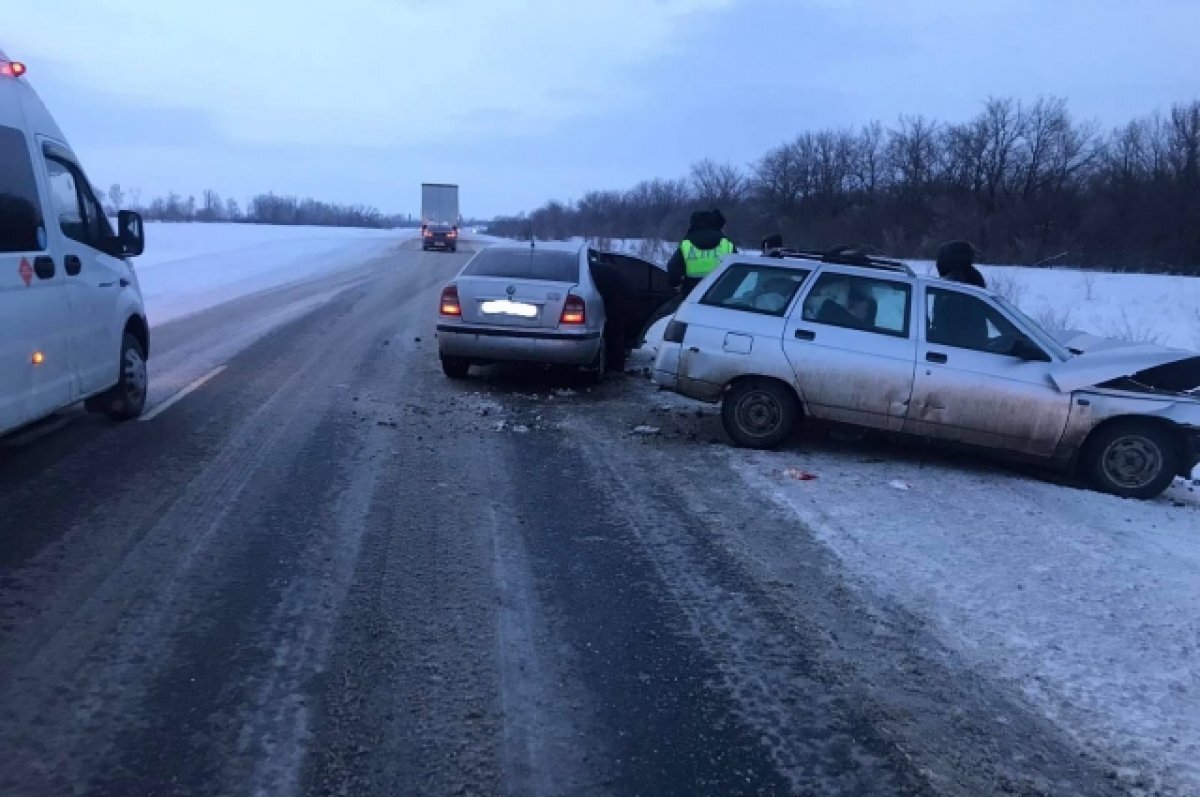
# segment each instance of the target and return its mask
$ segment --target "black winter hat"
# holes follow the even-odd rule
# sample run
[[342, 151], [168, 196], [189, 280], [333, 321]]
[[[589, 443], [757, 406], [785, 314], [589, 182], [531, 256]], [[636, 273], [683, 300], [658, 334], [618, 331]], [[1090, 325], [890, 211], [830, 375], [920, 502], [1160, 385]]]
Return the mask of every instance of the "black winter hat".
[[976, 249], [967, 241], [951, 241], [942, 244], [938, 251], [936, 264], [939, 275], [944, 276], [952, 270], [972, 265], [977, 254]]

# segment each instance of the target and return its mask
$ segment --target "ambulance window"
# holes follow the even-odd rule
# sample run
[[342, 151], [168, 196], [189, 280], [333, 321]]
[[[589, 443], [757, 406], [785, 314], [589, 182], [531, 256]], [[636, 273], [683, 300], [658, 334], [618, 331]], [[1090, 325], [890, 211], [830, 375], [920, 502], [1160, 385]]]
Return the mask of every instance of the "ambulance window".
[[40, 251], [44, 249], [44, 235], [39, 235], [42, 216], [36, 182], [25, 136], [21, 131], [10, 127], [0, 126], [0, 252], [17, 252]]
[[69, 238], [84, 243], [88, 242], [88, 232], [81, 206], [79, 192], [74, 173], [62, 162], [56, 159], [48, 158], [47, 163], [51, 201], [61, 230]]

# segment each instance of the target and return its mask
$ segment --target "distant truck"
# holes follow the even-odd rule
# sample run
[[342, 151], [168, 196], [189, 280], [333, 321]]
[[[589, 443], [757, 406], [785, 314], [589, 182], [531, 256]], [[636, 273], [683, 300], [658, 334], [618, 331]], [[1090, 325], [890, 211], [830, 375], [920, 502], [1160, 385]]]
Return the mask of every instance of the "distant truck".
[[459, 207], [458, 186], [453, 184], [425, 183], [422, 186], [422, 229], [432, 224], [448, 225], [457, 228], [460, 220]]

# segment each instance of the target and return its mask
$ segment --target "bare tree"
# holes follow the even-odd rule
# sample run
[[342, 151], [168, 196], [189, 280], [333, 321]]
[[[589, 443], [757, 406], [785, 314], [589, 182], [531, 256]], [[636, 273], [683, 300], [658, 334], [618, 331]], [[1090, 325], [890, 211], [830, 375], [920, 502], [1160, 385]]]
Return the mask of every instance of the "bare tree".
[[747, 180], [737, 167], [727, 163], [719, 163], [706, 159], [691, 165], [690, 186], [695, 197], [700, 203], [719, 207], [730, 207], [742, 201], [748, 192]]
[[113, 183], [108, 190], [108, 197], [110, 204], [110, 209], [114, 212], [123, 208], [125, 199], [125, 194], [118, 183]]
[[1085, 296], [1086, 300], [1090, 301], [1094, 299], [1094, 293], [1097, 277], [1095, 272], [1090, 270], [1086, 270], [1082, 272], [1082, 280], [1085, 292]]
[[872, 197], [885, 185], [885, 163], [886, 151], [883, 125], [878, 122], [873, 122], [861, 128], [853, 145], [851, 169], [856, 189]]
[[936, 123], [922, 116], [902, 116], [896, 128], [890, 131], [888, 150], [888, 163], [895, 176], [895, 183], [902, 193], [916, 194], [925, 191], [933, 181], [941, 158], [937, 133], [938, 127]]

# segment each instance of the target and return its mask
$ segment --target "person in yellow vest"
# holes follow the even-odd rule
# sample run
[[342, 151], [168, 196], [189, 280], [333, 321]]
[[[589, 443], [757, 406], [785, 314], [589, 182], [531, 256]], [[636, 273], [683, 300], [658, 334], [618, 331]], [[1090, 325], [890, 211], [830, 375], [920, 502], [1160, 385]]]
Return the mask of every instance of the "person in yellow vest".
[[685, 298], [699, 282], [718, 266], [722, 257], [737, 251], [736, 247], [724, 234], [725, 219], [719, 210], [707, 211], [697, 211], [692, 214], [688, 231], [668, 263], [668, 274], [672, 284], [680, 286], [680, 295]]

